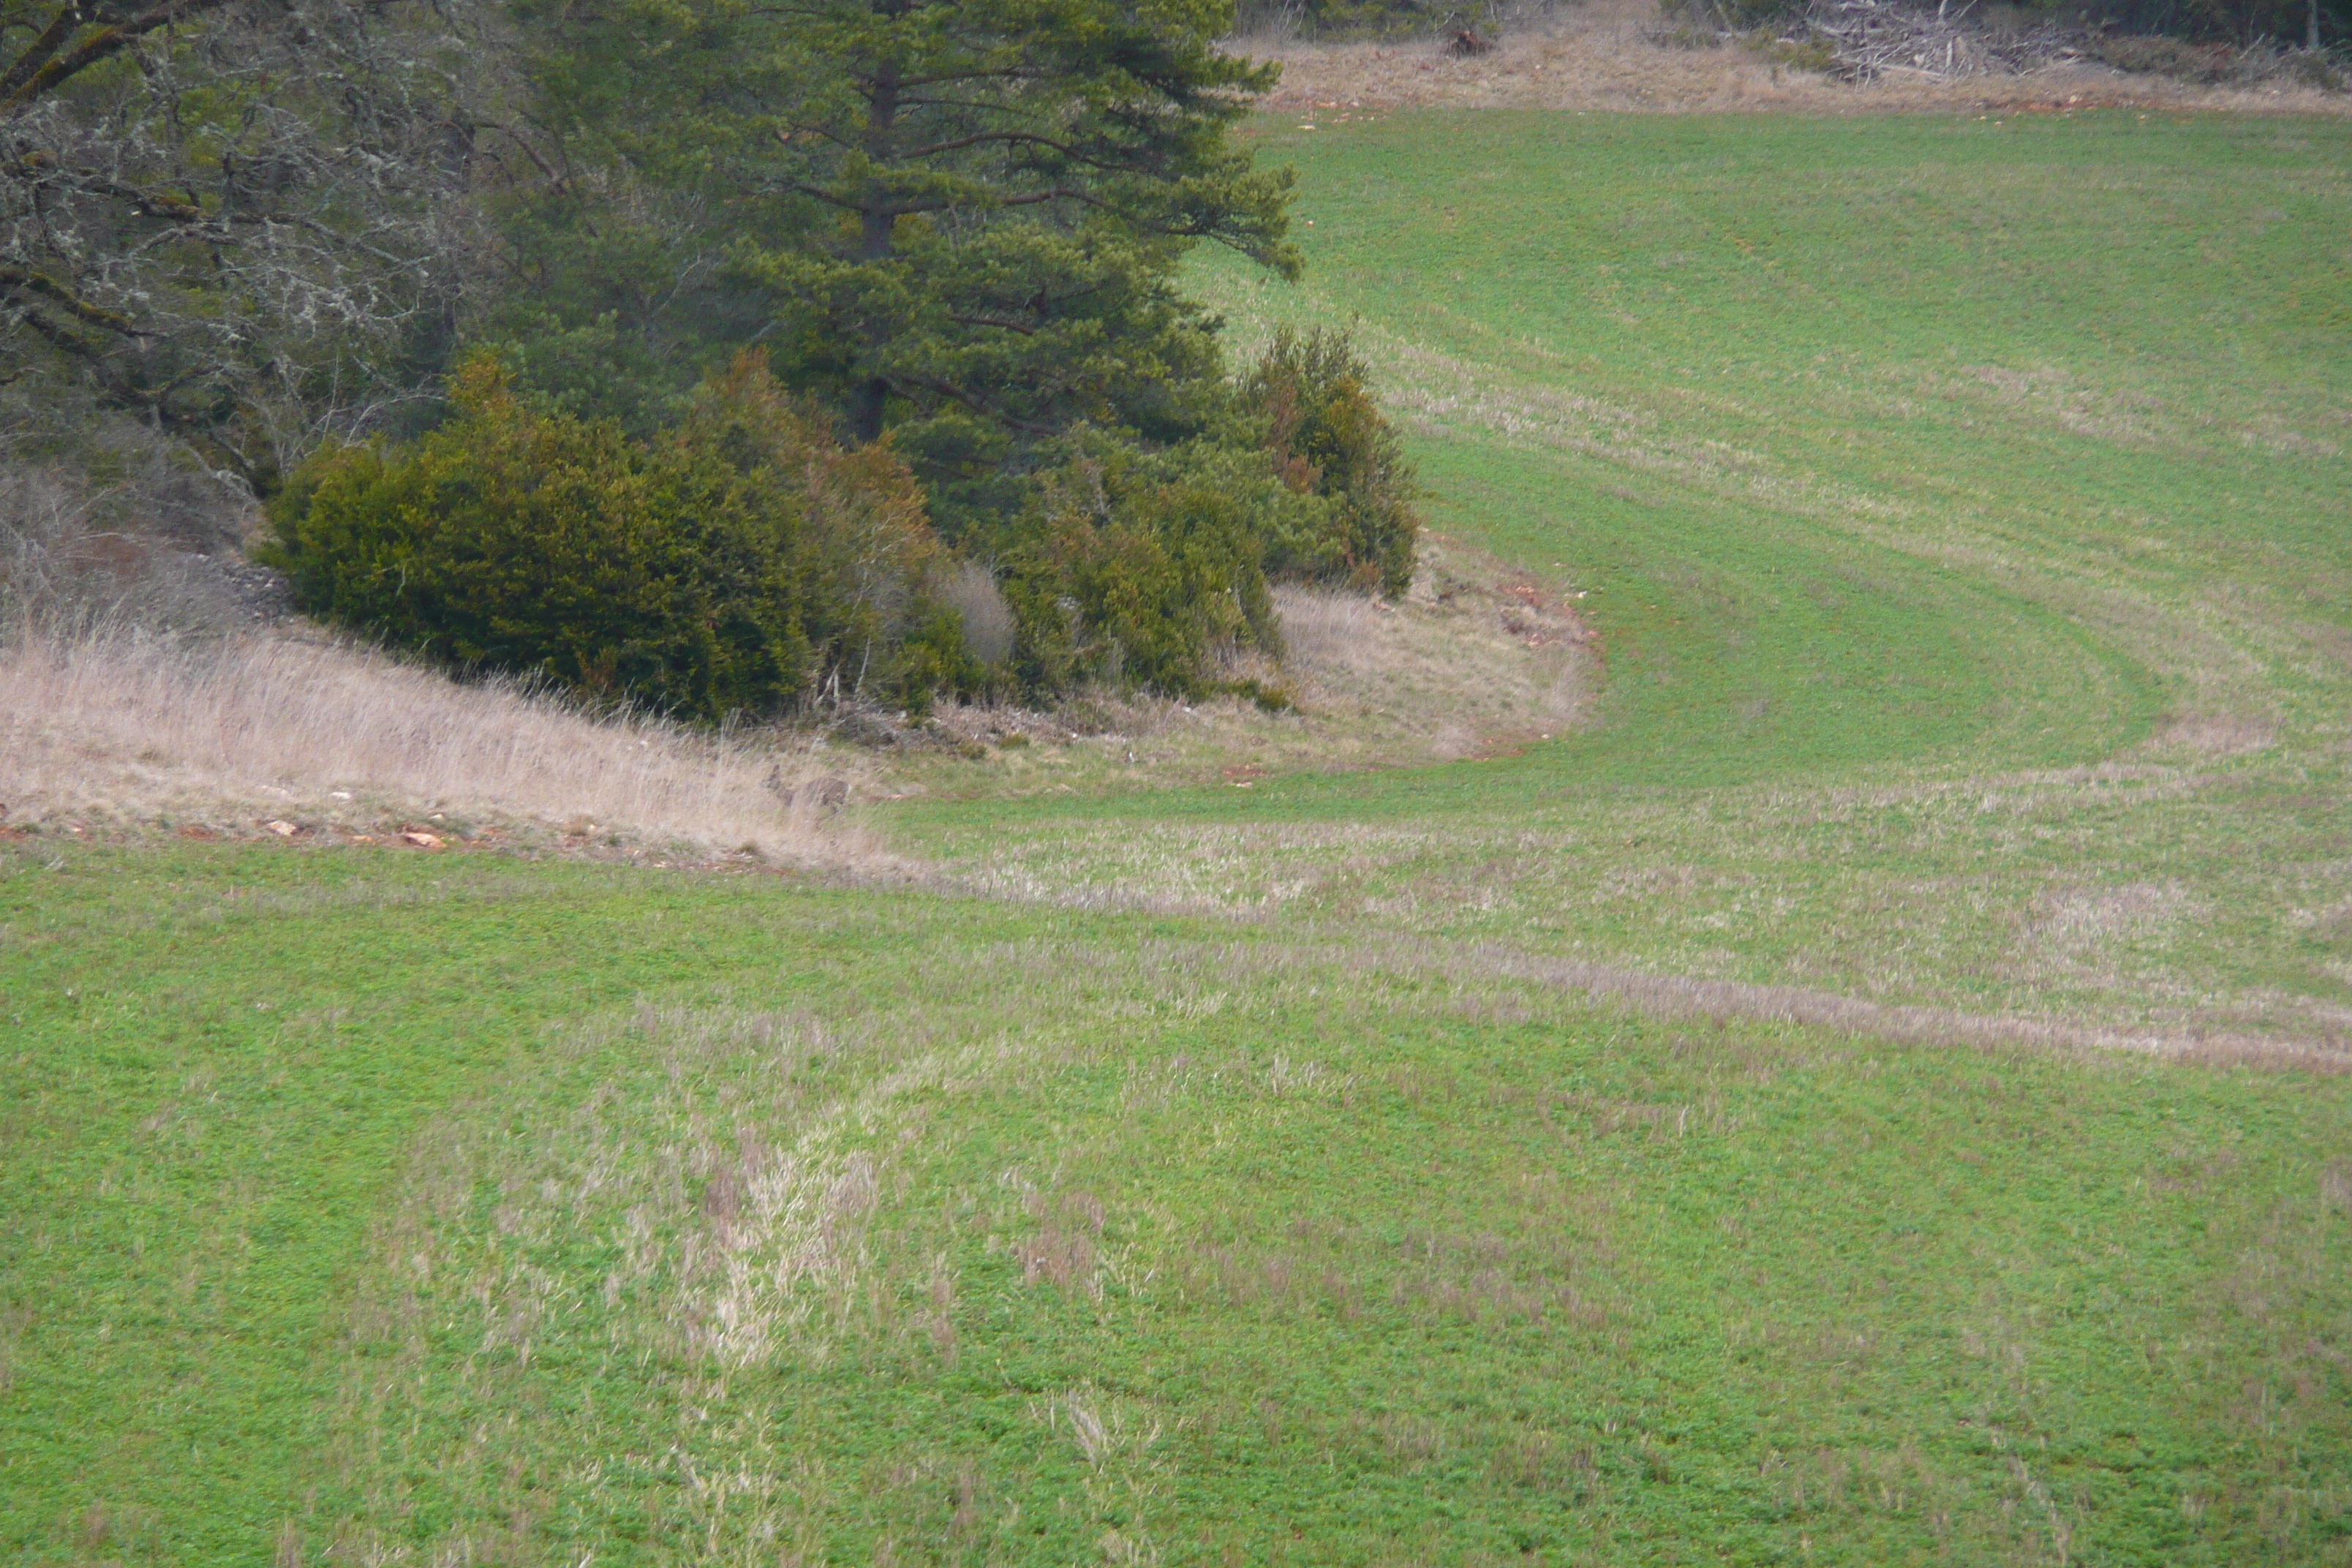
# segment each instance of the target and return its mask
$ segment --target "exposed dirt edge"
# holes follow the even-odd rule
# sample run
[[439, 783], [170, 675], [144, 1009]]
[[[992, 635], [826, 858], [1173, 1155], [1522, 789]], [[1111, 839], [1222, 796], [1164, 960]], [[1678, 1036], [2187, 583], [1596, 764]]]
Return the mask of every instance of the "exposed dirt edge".
[[1118, 793], [1218, 784], [1244, 789], [1282, 774], [1363, 771], [1510, 754], [1584, 723], [1603, 668], [1601, 641], [1576, 611], [1577, 591], [1555, 574], [1530, 574], [1448, 535], [1429, 531], [1412, 588], [1398, 602], [1286, 584], [1275, 593], [1288, 652], [1279, 662], [1246, 651], [1229, 659], [1225, 674], [1238, 689], [1199, 703], [1101, 692], [1082, 695], [1051, 710], [946, 704], [912, 738], [887, 748], [880, 765], [887, 795], [944, 798], [1070, 793]]

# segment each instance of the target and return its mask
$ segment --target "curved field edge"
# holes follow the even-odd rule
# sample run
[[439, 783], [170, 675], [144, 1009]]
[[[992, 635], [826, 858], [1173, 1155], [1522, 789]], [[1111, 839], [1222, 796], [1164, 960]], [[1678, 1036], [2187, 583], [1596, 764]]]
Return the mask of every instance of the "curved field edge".
[[2339, 122], [2110, 112], [1996, 124], [1990, 114], [1868, 120], [1547, 114], [1413, 111], [1307, 132], [1262, 119], [1261, 153], [1299, 163], [1309, 281], [1296, 289], [1212, 264], [1194, 279], [1245, 342], [1279, 322], [1353, 324], [1407, 420], [1443, 525], [1563, 584], [1609, 654], [1597, 724], [1515, 758], [1422, 773], [1272, 781], [1251, 797], [1027, 804], [984, 815], [910, 809], [892, 818], [898, 840], [1004, 888], [1066, 898], [1152, 897], [1258, 920], [1359, 922], [1426, 937], [1495, 942], [1693, 981], [1787, 986], [2082, 1026], [2259, 1032], [2327, 1047], [2352, 1024], [2352, 803], [2346, 792], [2352, 583], [2341, 549], [2352, 290], [2330, 247], [2352, 222], [2352, 130]]

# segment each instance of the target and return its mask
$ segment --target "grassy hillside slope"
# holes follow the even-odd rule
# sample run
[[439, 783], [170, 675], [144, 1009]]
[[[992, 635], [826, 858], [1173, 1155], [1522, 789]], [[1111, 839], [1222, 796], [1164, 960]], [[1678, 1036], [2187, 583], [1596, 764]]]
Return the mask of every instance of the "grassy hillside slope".
[[1202, 274], [1237, 324], [1360, 316], [1445, 519], [1579, 600], [1611, 655], [1601, 720], [1574, 737], [1493, 762], [1198, 792], [898, 806], [881, 826], [962, 881], [922, 890], [362, 850], [0, 846], [0, 1552], [30, 1563], [2305, 1563], [2352, 1557], [2352, 1079], [2336, 1072], [2352, 987], [2352, 864], [2344, 784], [2352, 608], [2343, 518], [2351, 135], [2341, 126], [2123, 115], [2030, 122], [1415, 116], [1264, 133], [1303, 167], [1314, 272], [1302, 291]]
[[1301, 779], [1234, 801], [1042, 806], [1023, 825], [940, 814], [928, 846], [1052, 888], [1118, 884], [1284, 918], [1369, 917], [1430, 934], [1510, 941], [1653, 970], [2157, 1031], [2340, 1038], [2352, 1008], [2345, 820], [2352, 622], [2346, 447], [2352, 439], [2347, 131], [2333, 123], [2146, 118], [2126, 111], [1995, 125], [1989, 120], [1417, 115], [1267, 135], [1304, 170], [1314, 268], [1304, 289], [1211, 271], [1211, 295], [1244, 330], [1272, 320], [1356, 320], [1423, 433], [1418, 447], [1446, 525], [1488, 541], [1573, 590], [1611, 650], [1602, 723], [1513, 761], [1424, 775]]

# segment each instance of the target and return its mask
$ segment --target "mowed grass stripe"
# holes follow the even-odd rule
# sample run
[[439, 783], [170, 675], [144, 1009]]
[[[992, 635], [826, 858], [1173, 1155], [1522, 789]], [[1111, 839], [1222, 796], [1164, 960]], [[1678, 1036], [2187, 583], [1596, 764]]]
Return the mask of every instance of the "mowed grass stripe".
[[1361, 920], [1452, 938], [1487, 937], [1668, 973], [1842, 989], [1881, 1000], [2163, 1028], [2270, 1029], [2315, 1044], [2341, 1039], [2352, 997], [2346, 685], [2352, 680], [2352, 568], [2342, 550], [2348, 340], [2324, 332], [2351, 165], [2343, 125], [2085, 114], [2011, 125], [1931, 117], [1855, 121], [1422, 113], [1304, 132], [1266, 125], [1265, 152], [1301, 162], [1311, 271], [1298, 289], [1211, 262], [1198, 280], [1245, 339], [1284, 321], [1353, 325], [1410, 424], [1443, 526], [1495, 547], [1575, 600], [1610, 650], [1599, 723], [1512, 759], [1372, 776], [1280, 779], [1189, 796], [894, 807], [902, 841], [1022, 888], [1222, 906], [1255, 919]]

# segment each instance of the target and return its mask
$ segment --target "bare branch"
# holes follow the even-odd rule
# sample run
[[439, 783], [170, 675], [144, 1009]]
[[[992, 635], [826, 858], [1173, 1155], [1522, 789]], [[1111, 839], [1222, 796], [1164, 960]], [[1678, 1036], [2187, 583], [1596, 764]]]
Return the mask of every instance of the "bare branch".
[[13, 267], [0, 266], [0, 289], [39, 296], [60, 307], [77, 321], [126, 336], [137, 336], [137, 329], [127, 316], [84, 301], [65, 286], [50, 277]]
[[164, 4], [115, 26], [102, 27], [65, 55], [52, 58], [0, 96], [0, 112], [18, 109], [43, 97], [60, 84], [158, 28], [184, 21], [226, 4], [227, 0], [169, 0]]

